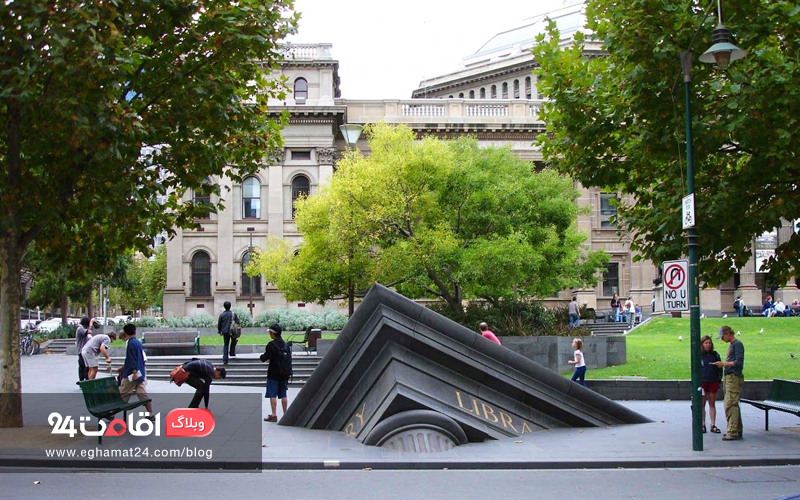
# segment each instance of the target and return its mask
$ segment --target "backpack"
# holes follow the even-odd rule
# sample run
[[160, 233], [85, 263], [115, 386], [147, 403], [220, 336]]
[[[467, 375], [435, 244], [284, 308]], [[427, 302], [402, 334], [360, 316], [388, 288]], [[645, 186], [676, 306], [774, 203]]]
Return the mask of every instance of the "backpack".
[[291, 345], [285, 342], [283, 347], [278, 349], [278, 354], [275, 360], [278, 373], [282, 380], [288, 380], [293, 376], [292, 365], [292, 358]]
[[231, 320], [231, 324], [229, 328], [229, 333], [232, 339], [238, 339], [241, 335], [241, 327], [239, 323], [238, 317], [234, 314]]
[[739, 308], [740, 306], [740, 300], [738, 299], [736, 299], [733, 304], [733, 306], [735, 310]]

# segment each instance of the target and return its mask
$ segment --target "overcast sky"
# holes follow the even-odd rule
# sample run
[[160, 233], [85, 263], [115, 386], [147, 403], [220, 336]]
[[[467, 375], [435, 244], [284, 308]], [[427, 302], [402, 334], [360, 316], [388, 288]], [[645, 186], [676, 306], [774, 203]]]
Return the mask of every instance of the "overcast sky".
[[495, 34], [525, 24], [524, 20], [562, 6], [564, 0], [405, 0], [401, 1], [371, 0], [295, 0], [295, 10], [301, 13], [299, 32], [289, 40], [296, 43], [333, 43], [332, 54], [339, 63], [342, 97], [352, 99], [408, 99], [421, 80], [446, 73], [456, 69], [463, 57], [474, 53]]

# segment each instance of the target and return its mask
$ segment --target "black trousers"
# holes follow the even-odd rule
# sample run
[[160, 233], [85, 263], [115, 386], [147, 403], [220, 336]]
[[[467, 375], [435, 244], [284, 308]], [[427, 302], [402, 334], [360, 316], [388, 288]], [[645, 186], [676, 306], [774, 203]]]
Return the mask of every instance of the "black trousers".
[[228, 332], [222, 335], [224, 340], [223, 357], [223, 362], [227, 363], [229, 358], [229, 353], [231, 356], [235, 356], [235, 349], [238, 342], [238, 339], [232, 337]]
[[194, 396], [189, 405], [188, 408], [198, 408], [201, 400], [205, 397], [205, 406], [207, 409], [208, 405], [207, 384], [205, 380], [191, 374], [185, 383], [196, 389]]
[[78, 365], [79, 381], [88, 380], [88, 367], [85, 366], [85, 362], [82, 355], [78, 353]]

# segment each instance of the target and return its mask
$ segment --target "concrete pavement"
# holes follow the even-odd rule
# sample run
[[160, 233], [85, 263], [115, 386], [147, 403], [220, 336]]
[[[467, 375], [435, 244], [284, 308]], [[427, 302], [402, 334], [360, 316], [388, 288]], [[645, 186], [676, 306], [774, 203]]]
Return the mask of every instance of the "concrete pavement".
[[[460, 469], [532, 469], [710, 467], [753, 466], [800, 464], [800, 419], [788, 414], [772, 412], [769, 432], [764, 432], [764, 412], [743, 404], [745, 440], [724, 443], [719, 434], [706, 434], [704, 452], [692, 452], [690, 422], [691, 414], [688, 402], [634, 401], [623, 404], [653, 419], [653, 423], [602, 428], [561, 429], [538, 432], [521, 437], [464, 445], [444, 453], [432, 454], [408, 454], [362, 445], [356, 440], [340, 432], [286, 427], [261, 422], [261, 466], [266, 469]], [[74, 356], [35, 356], [23, 359], [23, 393], [80, 393], [75, 383], [76, 365]], [[179, 388], [165, 382], [152, 381], [147, 384], [150, 394], [163, 394], [174, 400], [187, 401], [191, 398], [191, 388]], [[17, 465], [22, 455], [33, 467], [46, 465], [35, 453], [22, 453], [20, 449], [4, 448], [0, 444], [0, 465]], [[215, 395], [249, 393], [264, 394], [260, 388], [212, 386], [211, 408], [214, 412]], [[269, 412], [268, 402], [260, 396], [262, 416]], [[718, 404], [718, 426], [724, 428], [722, 405]], [[297, 391], [289, 389], [290, 402]], [[95, 462], [92, 467], [104, 466]], [[104, 465], [116, 466], [113, 462]]]

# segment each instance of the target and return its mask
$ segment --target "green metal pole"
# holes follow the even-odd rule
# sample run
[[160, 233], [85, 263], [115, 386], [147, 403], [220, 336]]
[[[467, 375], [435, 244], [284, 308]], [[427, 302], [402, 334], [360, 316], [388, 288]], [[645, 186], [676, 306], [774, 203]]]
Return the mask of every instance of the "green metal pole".
[[[695, 213], [695, 225], [688, 230], [689, 277], [690, 331], [692, 407], [692, 439], [694, 451], [703, 451], [702, 418], [702, 402], [700, 388], [700, 313], [698, 272], [697, 267], [699, 248], [699, 240], [697, 228], [697, 216]], [[690, 73], [692, 56], [691, 52], [686, 52], [680, 55], [684, 76], [685, 98], [686, 151], [687, 155], [687, 194], [691, 195], [695, 193], [694, 186], [693, 145], [691, 103], [691, 77]]]

